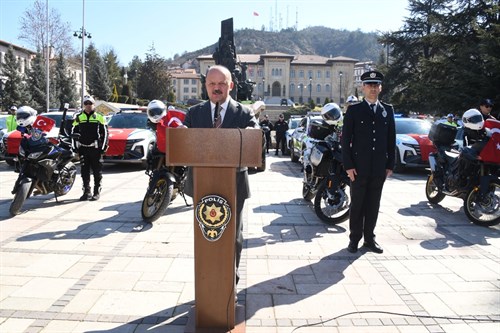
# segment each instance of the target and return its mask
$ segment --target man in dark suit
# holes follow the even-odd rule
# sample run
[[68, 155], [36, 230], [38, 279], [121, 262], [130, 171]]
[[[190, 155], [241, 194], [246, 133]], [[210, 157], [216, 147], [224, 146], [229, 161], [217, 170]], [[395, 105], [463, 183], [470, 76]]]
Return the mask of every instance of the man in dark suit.
[[364, 101], [360, 103], [349, 106], [343, 121], [342, 136], [342, 154], [344, 166], [351, 181], [350, 232], [350, 240], [347, 250], [352, 253], [357, 252], [359, 241], [364, 238], [363, 246], [376, 253], [383, 253], [382, 249], [375, 240], [374, 231], [378, 216], [382, 191], [385, 179], [391, 175], [395, 160], [395, 130], [394, 111], [393, 106], [379, 101], [378, 97], [382, 89], [383, 74], [376, 71], [368, 71], [361, 76]]
[[[189, 128], [209, 128], [213, 127], [228, 128], [260, 128], [254, 113], [251, 109], [232, 99], [229, 94], [234, 86], [230, 72], [226, 67], [219, 65], [214, 65], [208, 71], [206, 77], [205, 86], [210, 100], [189, 108], [183, 124]], [[237, 186], [236, 233], [236, 270], [239, 266], [243, 244], [243, 235], [242, 212], [246, 198], [250, 198], [250, 193], [248, 179], [248, 168], [244, 167], [237, 170], [236, 180]], [[186, 188], [186, 194], [192, 197], [192, 177], [188, 177]], [[238, 269], [236, 274], [236, 283], [239, 279]], [[263, 147], [255, 147], [260, 151]], [[219, 111], [216, 110], [216, 106], [219, 106]]]

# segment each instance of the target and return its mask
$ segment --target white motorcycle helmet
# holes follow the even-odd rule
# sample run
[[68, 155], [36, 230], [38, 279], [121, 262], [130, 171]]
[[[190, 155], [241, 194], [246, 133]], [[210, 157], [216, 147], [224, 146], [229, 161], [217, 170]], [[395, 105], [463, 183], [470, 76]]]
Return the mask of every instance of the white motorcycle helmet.
[[356, 97], [357, 96], [351, 95], [347, 97], [346, 102], [347, 103], [351, 104], [354, 103], [358, 102], [358, 98]]
[[90, 103], [95, 104], [95, 101], [93, 97], [89, 95], [85, 95], [83, 98], [83, 104], [85, 104], [85, 102], [92, 102]]
[[330, 125], [336, 125], [340, 122], [342, 121], [343, 117], [342, 112], [339, 106], [335, 103], [328, 103], [323, 106], [321, 113], [321, 115], [325, 122], [329, 124]]
[[28, 106], [23, 106], [19, 108], [18, 108], [15, 113], [16, 121], [17, 125], [22, 127], [26, 127], [31, 125], [35, 122], [37, 115], [37, 111], [32, 108]]
[[159, 123], [164, 116], [166, 115], [167, 111], [167, 109], [165, 105], [162, 101], [156, 100], [152, 100], [148, 105], [147, 109], [147, 113], [149, 120], [153, 123]]
[[483, 128], [484, 124], [484, 120], [482, 115], [481, 112], [476, 109], [469, 109], [464, 113], [462, 117], [462, 121], [465, 127], [472, 130], [480, 130]]

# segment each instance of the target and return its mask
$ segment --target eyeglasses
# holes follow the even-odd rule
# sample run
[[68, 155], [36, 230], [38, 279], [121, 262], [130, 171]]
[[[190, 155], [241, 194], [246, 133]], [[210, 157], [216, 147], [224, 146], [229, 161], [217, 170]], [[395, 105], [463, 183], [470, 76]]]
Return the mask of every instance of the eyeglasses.
[[490, 105], [483, 105], [487, 108], [491, 108], [494, 106]]
[[83, 105], [92, 105], [93, 103], [89, 101], [87, 101], [83, 103], [85, 104]]

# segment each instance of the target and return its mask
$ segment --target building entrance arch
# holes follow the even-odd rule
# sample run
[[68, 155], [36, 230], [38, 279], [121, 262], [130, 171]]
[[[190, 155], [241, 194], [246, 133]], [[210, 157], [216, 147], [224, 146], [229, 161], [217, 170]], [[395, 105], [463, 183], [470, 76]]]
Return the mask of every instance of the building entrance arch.
[[281, 96], [281, 85], [278, 81], [275, 81], [274, 83], [273, 81], [271, 94], [273, 96]]

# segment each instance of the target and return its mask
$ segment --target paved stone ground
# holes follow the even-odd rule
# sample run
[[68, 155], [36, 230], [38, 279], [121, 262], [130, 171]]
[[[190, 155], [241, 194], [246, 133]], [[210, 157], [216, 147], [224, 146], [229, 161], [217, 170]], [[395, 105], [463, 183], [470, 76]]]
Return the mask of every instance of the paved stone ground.
[[[344, 250], [348, 242], [348, 222], [332, 226], [325, 225], [317, 218], [312, 207], [302, 199], [300, 165], [290, 162], [288, 157], [269, 155], [267, 171], [250, 175], [252, 198], [247, 201], [245, 220], [245, 241], [238, 294], [239, 303], [246, 305], [246, 333], [338, 333], [361, 332], [379, 333], [461, 332], [500, 333], [500, 227], [482, 228], [469, 223], [461, 208], [461, 199], [447, 198], [438, 206], [429, 206], [424, 193], [426, 171], [413, 171], [388, 179], [384, 191], [377, 229], [377, 240], [384, 248], [384, 254], [378, 255], [361, 250], [355, 255]], [[148, 178], [140, 168], [132, 166], [106, 166], [102, 198], [96, 202], [79, 202], [81, 178], [71, 192], [56, 203], [52, 195], [28, 199], [25, 207], [28, 211], [11, 219], [8, 210], [12, 196], [10, 192], [17, 173], [0, 161], [0, 333], [85, 332], [89, 333], [156, 332], [184, 332], [189, 310], [194, 303], [193, 234], [192, 209], [185, 206], [181, 198], [176, 199], [165, 214], [149, 229], [134, 233], [133, 228], [141, 222], [140, 208]]]

